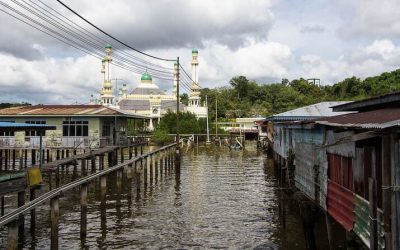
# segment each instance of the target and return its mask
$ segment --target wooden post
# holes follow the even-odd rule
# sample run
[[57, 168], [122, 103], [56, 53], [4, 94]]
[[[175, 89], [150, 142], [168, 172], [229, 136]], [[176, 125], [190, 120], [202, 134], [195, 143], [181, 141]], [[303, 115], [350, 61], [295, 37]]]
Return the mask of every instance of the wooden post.
[[150, 171], [150, 183], [152, 186], [153, 182], [153, 157], [154, 156], [150, 155], [150, 167], [149, 165]]
[[104, 154], [100, 154], [102, 155], [99, 155], [99, 166], [100, 170], [104, 170]]
[[3, 216], [5, 212], [5, 197], [3, 196], [1, 196], [1, 216]]
[[122, 146], [120, 149], [120, 162], [123, 163], [124, 161], [124, 149]]
[[[143, 172], [143, 178], [144, 190], [146, 190], [147, 186], [147, 156], [146, 158], [141, 160], [141, 165]], [[144, 160], [144, 164], [143, 162]]]
[[27, 159], [28, 154], [28, 150], [26, 148], [24, 151], [24, 164], [25, 168], [27, 168], [27, 164], [28, 160], [27, 162], [28, 157]]
[[12, 169], [15, 170], [16, 162], [16, 151], [14, 148], [12, 151]]
[[129, 155], [129, 159], [132, 159], [132, 146], [129, 146], [128, 149]]
[[0, 170], [3, 170], [3, 151], [4, 150], [0, 149]]
[[163, 165], [164, 167], [163, 162], [163, 152], [161, 152], [159, 153], [160, 163], [160, 176], [162, 179], [163, 175]]
[[158, 176], [158, 155], [156, 155], [155, 158], [155, 180], [157, 184]]
[[169, 174], [168, 169], [168, 157], [167, 152], [165, 152], [164, 157], [165, 157], [164, 160], [164, 169], [165, 167], [164, 171], [165, 169], [165, 174], [168, 175]]
[[85, 183], [81, 185], [80, 196], [81, 214], [80, 233], [81, 237], [86, 237], [87, 233], [87, 209], [88, 203], [87, 199], [88, 191], [88, 187], [87, 183]]
[[135, 177], [136, 187], [137, 193], [140, 193], [140, 175], [137, 165], [138, 165], [136, 160], [135, 162]]
[[332, 220], [329, 216], [328, 212], [326, 210], [325, 214], [326, 226], [328, 239], [329, 247], [330, 250], [333, 250], [335, 246], [333, 239], [332, 230]]
[[369, 210], [370, 226], [369, 230], [370, 234], [370, 249], [373, 250], [377, 250], [378, 248], [378, 243], [377, 222], [377, 193], [376, 180], [372, 178], [369, 178]]
[[[25, 215], [21, 214], [18, 219], [18, 231], [19, 239], [23, 239], [24, 235], [24, 216]], [[18, 193], [18, 207], [20, 207], [24, 205], [25, 203], [25, 191], [21, 191], [19, 192]]]
[[57, 168], [55, 170], [55, 178], [56, 178], [55, 180], [56, 184], [56, 188], [60, 187], [60, 177], [59, 170], [60, 172], [59, 167], [58, 165]]
[[96, 156], [93, 155], [91, 158], [91, 171], [94, 172], [96, 171]]
[[121, 200], [120, 196], [121, 198], [122, 188], [122, 172], [121, 170], [117, 170], [116, 175], [117, 173], [117, 192], [116, 196], [117, 194], [116, 203], [116, 207], [120, 207], [121, 205]]
[[86, 170], [86, 159], [82, 159], [81, 162], [81, 174], [82, 176], [86, 176], [87, 171]]
[[54, 250], [58, 249], [58, 237], [59, 211], [59, 197], [55, 197], [50, 200], [51, 212], [51, 249]]
[[10, 250], [14, 249], [18, 249], [18, 224], [16, 220], [10, 222], [8, 228], [8, 235], [7, 248], [5, 249], [10, 249]]
[[[35, 208], [34, 208], [30, 210], [30, 225], [31, 223], [30, 231], [33, 236], [35, 231], [36, 225], [36, 213]], [[33, 201], [35, 198], [35, 188], [31, 188], [30, 191], [30, 201]]]
[[134, 148], [134, 154], [136, 158], [138, 154], [138, 149], [136, 144]]
[[24, 152], [21, 148], [19, 151], [19, 170], [22, 170], [23, 168], [23, 152]]
[[140, 146], [140, 154], [143, 155], [143, 143], [141, 143]]
[[8, 161], [9, 163], [9, 149], [6, 149], [5, 154], [5, 170], [8, 170], [9, 165]]

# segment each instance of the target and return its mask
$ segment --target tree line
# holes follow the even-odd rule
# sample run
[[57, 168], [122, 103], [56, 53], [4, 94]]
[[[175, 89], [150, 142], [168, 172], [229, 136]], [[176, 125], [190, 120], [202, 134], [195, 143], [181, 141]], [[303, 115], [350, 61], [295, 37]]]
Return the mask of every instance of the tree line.
[[[254, 117], [258, 116], [265, 117], [278, 113], [304, 106], [324, 101], [358, 100], [366, 98], [380, 95], [400, 90], [400, 69], [390, 72], [386, 72], [374, 77], [369, 77], [363, 80], [354, 76], [343, 80], [332, 85], [318, 85], [303, 78], [291, 80], [283, 79], [278, 83], [260, 84], [254, 81], [248, 79], [244, 76], [236, 76], [231, 79], [228, 86], [221, 87], [210, 89], [205, 87], [201, 91], [201, 99], [204, 103], [206, 95], [208, 98], [208, 104], [210, 111], [210, 119], [215, 120], [215, 108], [217, 102], [218, 118], [227, 119], [242, 117]], [[182, 101], [186, 100], [187, 96], [182, 96]]]

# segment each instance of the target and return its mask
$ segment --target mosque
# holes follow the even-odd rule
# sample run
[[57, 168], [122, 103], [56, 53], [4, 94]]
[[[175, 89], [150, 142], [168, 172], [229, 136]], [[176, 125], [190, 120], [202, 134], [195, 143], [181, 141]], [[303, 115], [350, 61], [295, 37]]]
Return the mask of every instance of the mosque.
[[[168, 94], [162, 90], [154, 83], [151, 75], [146, 71], [142, 74], [140, 82], [129, 94], [125, 82], [119, 92], [118, 97], [114, 96], [113, 91], [113, 87], [110, 76], [110, 64], [112, 61], [112, 45], [106, 45], [105, 50], [105, 55], [102, 61], [101, 73], [103, 74], [103, 84], [100, 93], [100, 98], [99, 102], [103, 105], [122, 110], [126, 110], [149, 117], [148, 130], [153, 130], [155, 125], [160, 121], [161, 117], [169, 111], [176, 112], [176, 97], [178, 78], [178, 64], [174, 63], [174, 77], [172, 94]], [[198, 82], [199, 78], [198, 71], [198, 50], [192, 49], [192, 79], [193, 81], [189, 98], [188, 107], [180, 103], [180, 109], [195, 114], [197, 118], [206, 118], [208, 113], [208, 109], [206, 105], [201, 105], [200, 91], [201, 89]], [[95, 102], [92, 95], [91, 102]]]

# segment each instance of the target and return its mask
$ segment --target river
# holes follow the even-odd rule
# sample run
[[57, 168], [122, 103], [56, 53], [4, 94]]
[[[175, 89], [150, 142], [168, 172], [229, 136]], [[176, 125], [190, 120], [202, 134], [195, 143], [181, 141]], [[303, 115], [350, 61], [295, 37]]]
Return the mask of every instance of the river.
[[[63, 197], [60, 202], [60, 249], [245, 249], [305, 249], [304, 235], [297, 204], [284, 189], [280, 189], [274, 173], [273, 160], [251, 146], [246, 151], [199, 147], [183, 154], [180, 180], [175, 179], [174, 175], [167, 176], [137, 193], [135, 184], [124, 177], [121, 193], [117, 192], [115, 175], [111, 175], [107, 182], [107, 204], [101, 202], [98, 182], [89, 185], [88, 212], [88, 234], [86, 238], [80, 238], [80, 222], [79, 189]], [[47, 205], [38, 210], [37, 229], [33, 237], [27, 228], [23, 245], [23, 249], [45, 249], [50, 247], [49, 209]], [[324, 216], [321, 212], [315, 223], [316, 244], [318, 249], [329, 249]], [[344, 232], [335, 224], [333, 230], [337, 249], [345, 249]], [[0, 247], [6, 244], [6, 230], [0, 230]], [[29, 228], [29, 219], [26, 219], [26, 227]]]

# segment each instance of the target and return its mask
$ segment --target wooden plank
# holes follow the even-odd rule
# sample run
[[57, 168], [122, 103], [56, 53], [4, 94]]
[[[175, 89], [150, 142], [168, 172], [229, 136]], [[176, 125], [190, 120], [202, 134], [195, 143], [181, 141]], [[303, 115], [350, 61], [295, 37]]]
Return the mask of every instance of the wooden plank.
[[21, 191], [25, 190], [25, 189], [27, 186], [26, 182], [26, 178], [24, 177], [25, 178], [21, 178], [10, 180], [11, 181], [1, 182], [0, 185], [0, 196], [4, 196], [4, 195]]
[[377, 193], [376, 180], [373, 178], [369, 178], [369, 183], [368, 181], [369, 187], [369, 210], [370, 226], [369, 231], [370, 229], [370, 249], [373, 250], [377, 250], [378, 248], [378, 244], [377, 223]]

